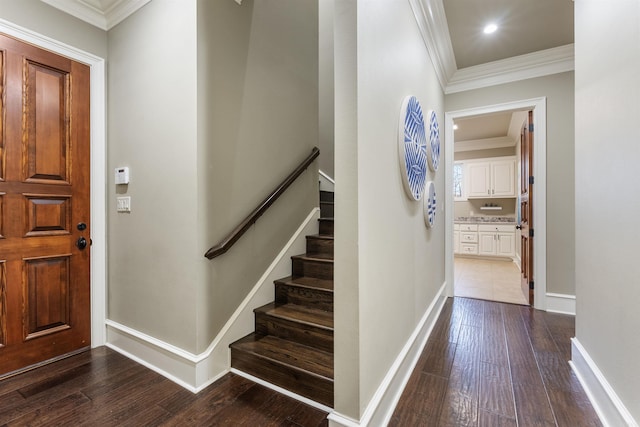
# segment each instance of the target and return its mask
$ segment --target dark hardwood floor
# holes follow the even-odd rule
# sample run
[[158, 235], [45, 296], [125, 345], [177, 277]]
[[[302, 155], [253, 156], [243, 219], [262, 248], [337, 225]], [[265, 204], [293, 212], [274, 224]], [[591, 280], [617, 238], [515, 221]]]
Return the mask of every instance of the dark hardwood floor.
[[[570, 339], [574, 334], [574, 317], [536, 311], [528, 307], [462, 298], [448, 300], [390, 422], [390, 426], [595, 426], [601, 425], [578, 381], [567, 362], [570, 358]], [[109, 349], [103, 347], [0, 381], [0, 426], [293, 426], [314, 427], [327, 425], [326, 413], [288, 398], [231, 373], [196, 395], [142, 366]]]
[[105, 347], [101, 347], [32, 371], [0, 381], [0, 426], [230, 426], [327, 426], [326, 413], [289, 398], [234, 374], [228, 374], [211, 386], [196, 395], [141, 365]]
[[447, 301], [390, 422], [389, 426], [557, 426], [578, 427], [602, 425], [575, 375], [567, 362], [571, 357], [570, 339], [575, 334], [574, 317], [535, 310], [530, 307], [456, 297]]

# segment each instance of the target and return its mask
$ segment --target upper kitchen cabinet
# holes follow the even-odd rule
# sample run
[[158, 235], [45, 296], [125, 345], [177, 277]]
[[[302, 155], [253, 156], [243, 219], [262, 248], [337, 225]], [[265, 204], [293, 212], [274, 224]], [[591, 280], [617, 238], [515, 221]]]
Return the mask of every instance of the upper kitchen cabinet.
[[483, 161], [474, 161], [466, 163], [466, 169], [468, 180], [468, 198], [498, 198], [516, 197], [515, 165], [516, 163], [515, 158], [511, 158], [503, 159], [483, 159]]

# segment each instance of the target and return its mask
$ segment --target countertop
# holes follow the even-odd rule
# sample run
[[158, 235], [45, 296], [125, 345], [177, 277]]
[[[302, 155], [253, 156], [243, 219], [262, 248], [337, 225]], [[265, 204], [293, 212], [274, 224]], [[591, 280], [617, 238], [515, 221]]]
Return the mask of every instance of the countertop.
[[516, 218], [512, 217], [488, 216], [475, 216], [471, 217], [458, 217], [454, 218], [454, 223], [499, 223], [516, 224]]

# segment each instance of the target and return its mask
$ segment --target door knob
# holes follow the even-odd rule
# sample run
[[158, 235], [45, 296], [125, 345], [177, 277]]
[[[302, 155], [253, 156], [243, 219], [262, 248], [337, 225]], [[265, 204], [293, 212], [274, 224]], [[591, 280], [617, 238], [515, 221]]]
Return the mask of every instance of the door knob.
[[76, 246], [81, 250], [85, 249], [87, 245], [87, 241], [84, 237], [80, 237], [76, 242]]
[[522, 226], [520, 225], [516, 225], [516, 227], [514, 228], [521, 230], [522, 228]]

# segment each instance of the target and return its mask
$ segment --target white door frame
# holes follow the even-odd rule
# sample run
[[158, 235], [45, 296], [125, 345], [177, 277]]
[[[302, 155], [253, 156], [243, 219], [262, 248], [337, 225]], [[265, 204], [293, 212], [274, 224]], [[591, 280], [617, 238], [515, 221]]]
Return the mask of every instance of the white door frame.
[[106, 237], [106, 104], [105, 59], [57, 41], [25, 28], [16, 25], [0, 18], [0, 32], [69, 58], [89, 65], [91, 69], [90, 80], [91, 108], [90, 115], [91, 138], [90, 145], [91, 158], [90, 162], [91, 172], [90, 195], [91, 211], [91, 237], [92, 241], [91, 252], [91, 346], [96, 347], [104, 345], [106, 341], [106, 329], [105, 325], [106, 313], [106, 250], [107, 246]]
[[[445, 113], [445, 188], [453, 190], [453, 172], [454, 142], [453, 120], [465, 117], [506, 111], [525, 110], [533, 110], [534, 133], [533, 174], [535, 178], [533, 218], [535, 232], [534, 243], [534, 308], [546, 311], [546, 143], [546, 97], [530, 99], [453, 111]], [[445, 272], [447, 287], [447, 296], [454, 297], [454, 272], [453, 239], [454, 208], [453, 191], [448, 190], [445, 194], [445, 210], [447, 214], [445, 220]]]

